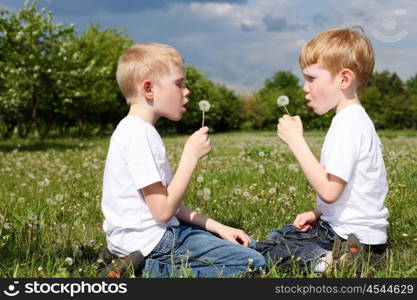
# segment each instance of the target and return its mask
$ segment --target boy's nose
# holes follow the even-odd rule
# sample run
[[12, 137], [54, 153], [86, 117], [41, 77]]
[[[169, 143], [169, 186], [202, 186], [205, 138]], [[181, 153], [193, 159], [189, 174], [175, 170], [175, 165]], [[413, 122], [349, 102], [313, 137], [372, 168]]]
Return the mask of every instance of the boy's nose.
[[183, 97], [187, 97], [190, 93], [190, 90], [187, 88], [185, 88], [184, 91], [183, 95], [185, 96]]
[[304, 82], [303, 89], [304, 92], [309, 93], [309, 88], [307, 82]]

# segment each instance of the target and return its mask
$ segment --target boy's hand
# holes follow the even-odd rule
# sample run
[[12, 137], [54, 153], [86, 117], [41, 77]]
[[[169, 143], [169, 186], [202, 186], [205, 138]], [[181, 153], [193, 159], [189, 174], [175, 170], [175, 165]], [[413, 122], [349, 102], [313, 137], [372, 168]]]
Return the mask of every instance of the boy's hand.
[[222, 224], [220, 229], [216, 231], [218, 232], [217, 233], [222, 239], [227, 240], [233, 243], [243, 245], [241, 246], [249, 247], [251, 243], [249, 238], [247, 234], [242, 230], [227, 226]]
[[318, 219], [316, 214], [312, 211], [308, 211], [300, 214], [298, 214], [293, 223], [294, 226], [298, 231], [305, 232], [313, 228], [312, 224], [314, 224], [317, 220]]
[[208, 127], [204, 126], [192, 134], [188, 139], [185, 144], [183, 154], [189, 157], [189, 158], [193, 158], [197, 160], [201, 159], [203, 157], [211, 151], [211, 145], [210, 140], [208, 136]]
[[279, 119], [279, 121], [277, 125], [277, 133], [278, 137], [282, 140], [289, 146], [293, 145], [298, 140], [303, 137], [303, 127], [302, 122], [299, 116], [294, 116], [284, 115], [283, 117]]

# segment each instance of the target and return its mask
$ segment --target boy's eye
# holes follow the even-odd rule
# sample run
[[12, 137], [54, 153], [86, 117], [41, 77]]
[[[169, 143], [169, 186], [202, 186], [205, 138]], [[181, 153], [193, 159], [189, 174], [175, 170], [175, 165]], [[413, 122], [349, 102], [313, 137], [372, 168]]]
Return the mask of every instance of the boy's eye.
[[180, 88], [185, 88], [185, 84], [184, 81], [180, 81], [175, 84]]

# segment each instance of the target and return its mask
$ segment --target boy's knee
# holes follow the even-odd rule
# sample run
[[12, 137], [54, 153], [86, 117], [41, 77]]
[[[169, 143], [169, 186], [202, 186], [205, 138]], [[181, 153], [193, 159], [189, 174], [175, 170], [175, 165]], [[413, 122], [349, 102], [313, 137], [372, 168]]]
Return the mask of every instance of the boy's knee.
[[254, 250], [253, 250], [249, 259], [249, 264], [248, 264], [252, 269], [257, 270], [261, 269], [265, 269], [266, 265], [266, 261], [264, 257], [261, 253]]

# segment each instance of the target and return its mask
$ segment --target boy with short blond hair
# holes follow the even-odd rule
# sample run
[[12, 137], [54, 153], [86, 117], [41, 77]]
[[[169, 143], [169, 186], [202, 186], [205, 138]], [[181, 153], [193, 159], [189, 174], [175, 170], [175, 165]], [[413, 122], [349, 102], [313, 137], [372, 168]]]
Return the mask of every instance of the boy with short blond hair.
[[388, 191], [385, 168], [382, 153], [382, 145], [372, 122], [361, 104], [359, 97], [374, 67], [374, 55], [371, 43], [358, 29], [331, 29], [317, 35], [303, 47], [299, 60], [305, 80], [304, 89], [308, 106], [317, 114], [322, 115], [331, 110], [335, 110], [336, 114], [326, 135], [322, 149], [320, 163], [315, 157], [304, 139], [302, 122], [298, 116], [293, 117], [286, 115], [279, 119], [277, 134], [289, 147], [298, 161], [308, 182], [317, 194], [317, 206], [315, 210], [302, 213], [295, 218], [293, 225], [287, 225], [270, 233], [266, 241], [258, 244], [257, 249], [275, 262], [280, 261], [280, 265], [289, 265], [291, 256], [298, 257], [304, 267], [322, 273], [333, 260], [332, 250], [334, 241], [348, 241], [343, 254], [338, 253], [335, 258], [340, 260], [358, 257], [358, 253], [363, 253], [363, 249], [380, 254], [386, 249], [388, 209], [383, 205]]
[[[196, 277], [240, 276], [248, 269], [261, 269], [266, 265], [263, 256], [249, 247], [252, 241], [243, 231], [222, 224], [198, 213], [185, 206], [182, 202], [193, 173], [199, 160], [210, 152], [211, 146], [207, 127], [202, 128], [192, 134], [187, 140], [176, 172], [173, 177], [167, 157], [164, 144], [154, 125], [161, 116], [173, 121], [179, 121], [187, 109], [189, 91], [185, 85], [185, 70], [183, 57], [171, 46], [153, 43], [133, 45], [120, 57], [116, 76], [118, 84], [130, 107], [128, 115], [120, 122], [112, 135], [106, 161], [103, 183], [102, 209], [105, 217], [103, 228], [106, 233], [109, 256], [136, 260], [141, 257], [145, 258], [142, 274], [151, 277], [180, 276], [185, 267]], [[134, 266], [140, 265], [133, 262]]]

